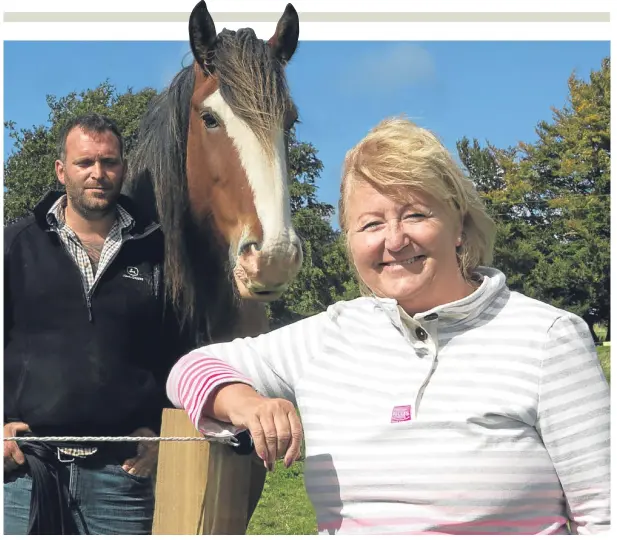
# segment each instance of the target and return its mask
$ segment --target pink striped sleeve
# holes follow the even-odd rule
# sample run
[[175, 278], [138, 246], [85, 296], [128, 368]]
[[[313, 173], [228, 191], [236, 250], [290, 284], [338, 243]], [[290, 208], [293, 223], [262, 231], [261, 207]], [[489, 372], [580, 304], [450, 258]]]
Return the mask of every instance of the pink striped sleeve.
[[169, 375], [166, 387], [168, 396], [175, 407], [185, 409], [193, 424], [202, 432], [203, 423], [200, 425], [202, 411], [208, 399], [216, 388], [223, 384], [234, 382], [246, 383], [252, 387], [251, 380], [227, 364], [217, 359], [205, 355], [199, 350], [194, 350], [181, 358], [174, 366]]

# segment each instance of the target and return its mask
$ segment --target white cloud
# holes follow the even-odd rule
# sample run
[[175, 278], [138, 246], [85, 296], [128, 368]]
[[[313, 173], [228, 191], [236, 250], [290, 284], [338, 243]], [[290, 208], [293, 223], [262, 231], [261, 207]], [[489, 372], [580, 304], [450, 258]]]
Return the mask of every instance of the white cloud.
[[405, 87], [436, 82], [436, 70], [434, 60], [428, 52], [420, 46], [412, 43], [397, 43], [386, 47], [382, 47], [354, 59], [342, 73], [343, 78], [342, 83], [346, 88], [353, 86], [357, 90], [359, 85], [365, 89], [382, 94]]

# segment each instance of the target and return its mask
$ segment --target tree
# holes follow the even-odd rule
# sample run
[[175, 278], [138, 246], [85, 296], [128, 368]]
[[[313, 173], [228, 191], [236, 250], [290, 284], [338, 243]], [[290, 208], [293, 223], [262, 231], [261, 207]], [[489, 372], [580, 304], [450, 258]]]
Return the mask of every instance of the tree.
[[553, 110], [553, 123], [540, 122], [537, 131], [539, 140], [535, 145], [522, 145], [520, 162], [513, 172], [530, 184], [547, 204], [546, 219], [551, 232], [552, 242], [546, 246], [547, 255], [534, 270], [533, 293], [543, 298], [551, 298], [556, 305], [570, 309], [584, 318], [591, 328], [598, 322], [609, 322], [610, 314], [610, 60], [605, 58], [600, 69], [591, 73], [589, 82], [579, 79], [573, 74], [568, 81], [569, 99], [565, 108]]
[[[496, 223], [496, 235], [493, 262], [494, 266], [503, 270], [508, 279], [508, 284], [513, 290], [524, 291], [529, 275], [541, 256], [534, 241], [538, 228], [523, 218], [525, 211], [520, 204], [511, 202], [512, 190], [508, 191], [505, 179], [506, 170], [502, 164], [511, 161], [516, 153], [515, 149], [500, 150], [489, 143], [483, 148], [475, 138], [472, 143], [464, 136], [457, 144], [458, 156], [484, 200], [488, 212]], [[517, 192], [514, 201], [522, 196]]]
[[458, 143], [459, 155], [487, 202], [487, 206], [498, 223], [498, 239], [495, 261], [510, 277], [512, 287], [524, 293], [575, 313], [584, 318], [592, 331], [596, 322], [610, 322], [610, 62], [608, 58], [603, 60], [600, 70], [591, 73], [589, 81], [578, 79], [574, 73], [568, 81], [569, 92], [568, 103], [561, 109], [553, 108], [552, 122], [539, 121], [536, 131], [539, 139], [533, 143], [521, 143], [515, 148], [503, 152], [492, 147], [482, 148], [475, 140], [472, 147], [465, 138]]

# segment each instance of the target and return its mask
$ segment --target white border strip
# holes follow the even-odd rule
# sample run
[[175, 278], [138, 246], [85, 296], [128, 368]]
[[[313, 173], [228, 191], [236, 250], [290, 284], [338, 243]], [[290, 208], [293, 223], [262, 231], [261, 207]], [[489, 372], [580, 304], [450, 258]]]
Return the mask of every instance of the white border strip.
[[[379, 40], [384, 41], [537, 41], [607, 41], [611, 39], [610, 23], [443, 23], [362, 23], [302, 23], [300, 40], [363, 41]], [[56, 41], [60, 40], [79, 41], [188, 41], [186, 23], [64, 23], [30, 23], [4, 23], [2, 27], [3, 39], [11, 41]], [[217, 30], [250, 27], [264, 40], [273, 33], [273, 23], [254, 23], [250, 21], [216, 21]]]
[[[541, 12], [545, 11], [560, 12], [587, 12], [610, 11], [614, 0], [587, 0], [583, 3], [579, 0], [521, 0], [505, 2], [497, 2], [493, 0], [439, 0], [437, 10], [435, 0], [413, 0], [413, 2], [402, 2], [398, 0], [381, 0], [377, 2], [354, 2], [351, 10], [349, 0], [290, 0], [298, 12], [327, 12], [348, 11], [359, 13], [408, 11], [413, 12], [432, 12], [436, 11], [449, 12]], [[77, 0], [30, 0], [26, 3], [22, 0], [3, 0], [3, 12], [97, 12], [101, 11], [114, 12], [170, 12], [185, 11], [189, 14], [198, 0], [177, 0], [173, 2], [152, 0], [107, 0], [103, 2], [85, 2]], [[262, 12], [283, 11], [288, 0], [269, 1], [243, 0], [206, 0], [209, 12], [221, 11], [246, 12]]]

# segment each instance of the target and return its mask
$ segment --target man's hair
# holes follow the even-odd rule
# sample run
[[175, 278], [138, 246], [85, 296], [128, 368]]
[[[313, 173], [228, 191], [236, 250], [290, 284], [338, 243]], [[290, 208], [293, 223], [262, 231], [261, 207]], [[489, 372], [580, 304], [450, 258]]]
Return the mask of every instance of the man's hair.
[[89, 113], [87, 114], [78, 116], [71, 119], [62, 127], [58, 143], [58, 155], [60, 160], [63, 161], [66, 159], [66, 142], [68, 134], [76, 127], [78, 127], [85, 132], [101, 134], [110, 131], [115, 135], [119, 143], [120, 156], [123, 160], [123, 139], [120, 130], [115, 122], [110, 118], [97, 113]]

